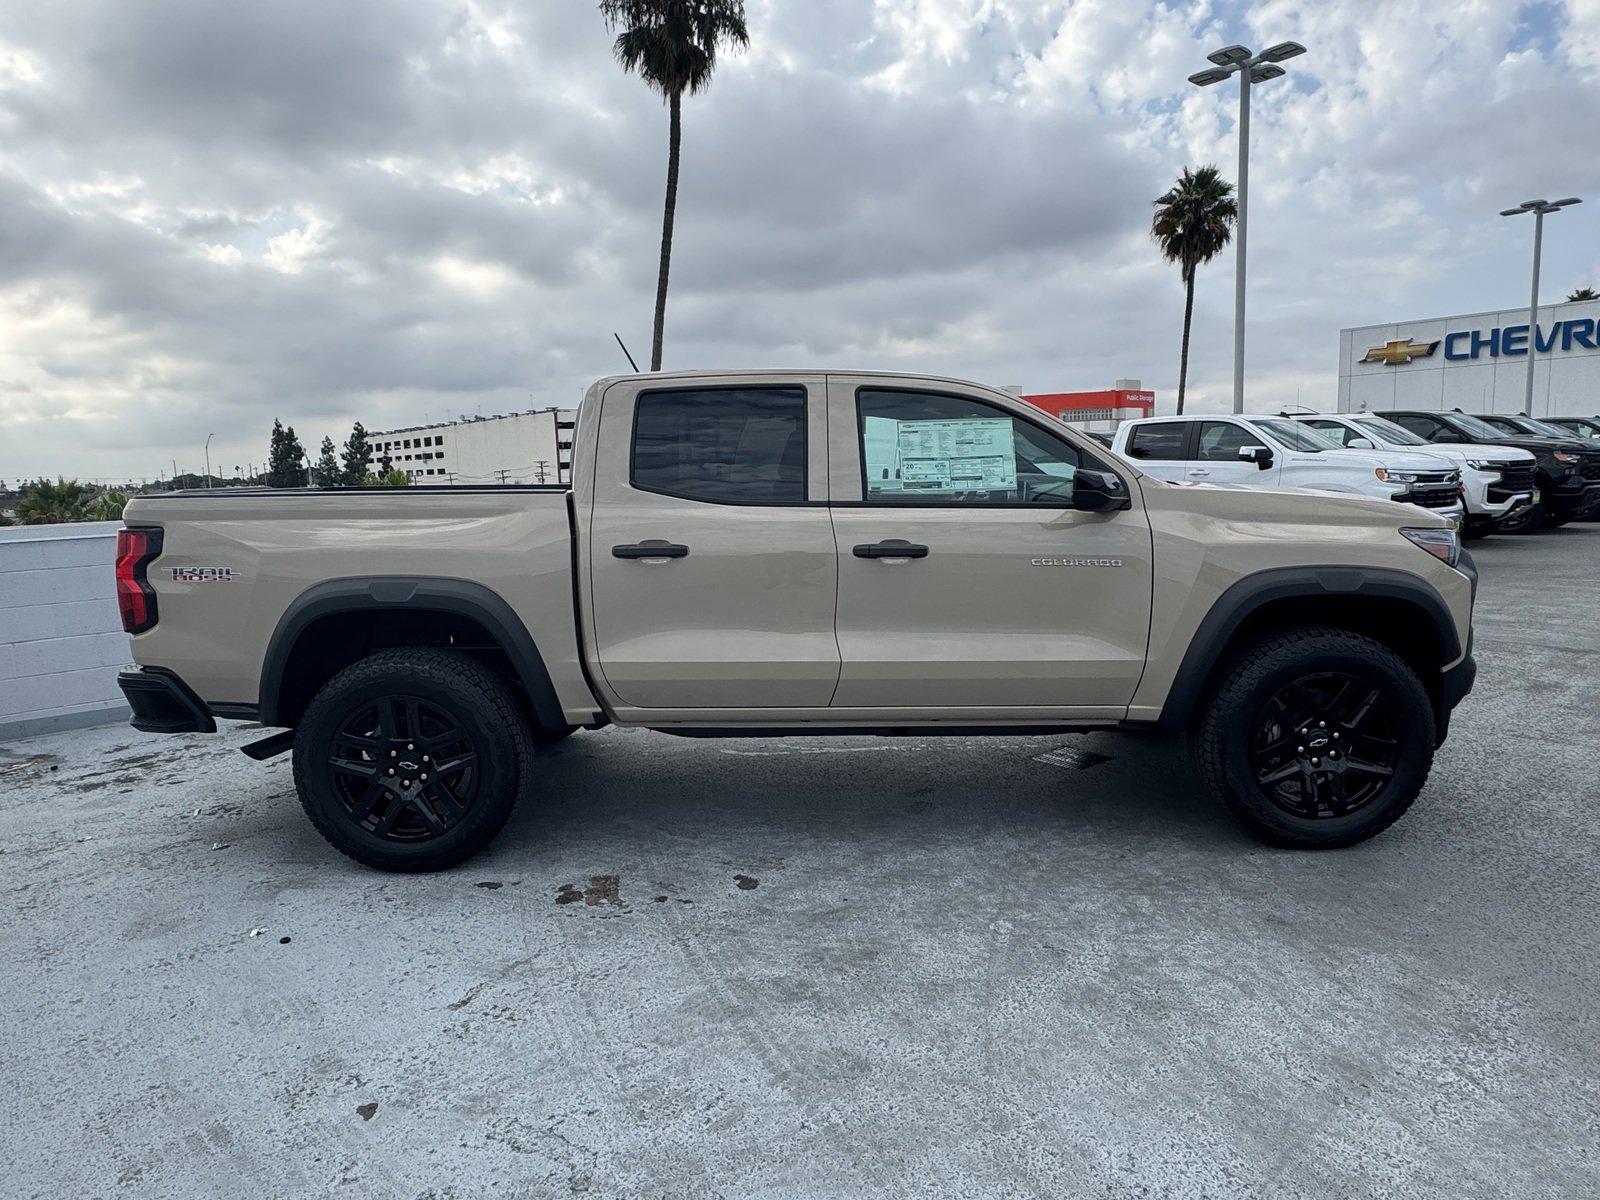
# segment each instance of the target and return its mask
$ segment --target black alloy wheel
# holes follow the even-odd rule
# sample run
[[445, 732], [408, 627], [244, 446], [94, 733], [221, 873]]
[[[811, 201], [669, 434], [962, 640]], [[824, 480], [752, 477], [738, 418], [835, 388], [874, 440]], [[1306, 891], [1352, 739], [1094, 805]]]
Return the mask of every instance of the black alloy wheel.
[[1378, 796], [1395, 774], [1401, 749], [1395, 709], [1381, 687], [1347, 672], [1330, 671], [1306, 675], [1278, 689], [1263, 706], [1254, 724], [1248, 756], [1255, 782], [1269, 802], [1294, 817], [1312, 820], [1341, 818], [1358, 811]]
[[374, 836], [393, 842], [418, 842], [444, 835], [464, 818], [476, 799], [481, 774], [477, 746], [460, 721], [439, 705], [411, 696], [389, 696], [358, 706], [338, 725], [327, 758], [328, 777], [348, 820]]

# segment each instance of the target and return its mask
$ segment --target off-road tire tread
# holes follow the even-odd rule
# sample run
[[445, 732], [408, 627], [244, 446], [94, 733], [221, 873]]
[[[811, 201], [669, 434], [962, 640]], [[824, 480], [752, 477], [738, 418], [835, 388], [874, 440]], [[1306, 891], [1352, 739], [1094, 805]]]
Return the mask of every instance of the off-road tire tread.
[[1242, 647], [1226, 663], [1189, 732], [1188, 747], [1193, 768], [1204, 789], [1221, 808], [1268, 844], [1297, 849], [1337, 848], [1362, 842], [1383, 832], [1408, 811], [1428, 780], [1431, 756], [1412, 794], [1391, 802], [1379, 821], [1345, 838], [1330, 838], [1263, 826], [1228, 786], [1225, 768], [1224, 725], [1230, 708], [1251, 690], [1253, 679], [1276, 670], [1286, 662], [1331, 649], [1363, 659], [1414, 681], [1416, 694], [1403, 703], [1427, 720], [1426, 744], [1431, 748], [1434, 740], [1432, 707], [1412, 668], [1392, 650], [1369, 638], [1336, 627], [1308, 626], [1267, 635]]
[[311, 723], [320, 703], [339, 689], [359, 685], [398, 667], [417, 675], [433, 675], [476, 691], [489, 721], [506, 729], [512, 738], [518, 779], [507, 803], [496, 804], [481, 796], [474, 812], [465, 820], [478, 823], [466, 839], [451, 839], [436, 852], [408, 856], [403, 862], [372, 855], [363, 848], [345, 843], [336, 827], [307, 798], [306, 765], [298, 752], [293, 757], [293, 777], [303, 810], [324, 839], [349, 858], [365, 866], [396, 873], [427, 873], [457, 866], [477, 854], [497, 836], [519, 803], [532, 793], [536, 762], [534, 735], [523, 712], [504, 681], [484, 665], [461, 653], [422, 647], [383, 650], [362, 659], [334, 676], [314, 697], [302, 718], [301, 727]]

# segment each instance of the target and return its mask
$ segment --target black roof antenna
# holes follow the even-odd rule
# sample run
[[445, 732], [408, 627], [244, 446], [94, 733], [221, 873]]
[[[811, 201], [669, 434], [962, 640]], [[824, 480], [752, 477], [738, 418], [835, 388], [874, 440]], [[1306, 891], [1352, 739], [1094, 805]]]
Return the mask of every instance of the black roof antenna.
[[639, 368], [620, 337], [620, 334], [614, 331], [614, 337], [625, 356], [627, 358], [634, 373], [639, 373]]

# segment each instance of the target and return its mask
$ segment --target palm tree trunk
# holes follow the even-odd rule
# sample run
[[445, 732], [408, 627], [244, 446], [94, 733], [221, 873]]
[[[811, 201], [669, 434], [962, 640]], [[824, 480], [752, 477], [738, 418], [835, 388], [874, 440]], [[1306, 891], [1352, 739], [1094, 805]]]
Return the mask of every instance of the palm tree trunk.
[[659, 371], [661, 367], [664, 333], [664, 325], [679, 173], [681, 130], [681, 92], [674, 91], [669, 98], [670, 121], [669, 136], [669, 156], [657, 292], [654, 319], [651, 372]]
[[1194, 288], [1194, 273], [1192, 269], [1186, 275], [1186, 298], [1183, 322], [1180, 362], [1180, 376], [1178, 386], [1176, 414], [1181, 415], [1184, 411], [1187, 369], [1190, 341], [1190, 330], [1193, 306]]

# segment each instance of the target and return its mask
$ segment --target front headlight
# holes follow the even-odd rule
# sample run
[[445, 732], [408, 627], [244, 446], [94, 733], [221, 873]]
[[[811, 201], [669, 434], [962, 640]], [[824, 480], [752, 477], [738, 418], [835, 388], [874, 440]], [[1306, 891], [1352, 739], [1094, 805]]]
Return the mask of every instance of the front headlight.
[[1485, 460], [1478, 460], [1468, 459], [1465, 464], [1472, 469], [1482, 471], [1498, 471], [1502, 469], [1502, 464]]
[[1556, 451], [1553, 456], [1556, 460], [1563, 463], [1574, 464], [1580, 462], [1580, 456], [1568, 452]]
[[1418, 477], [1415, 473], [1394, 471], [1380, 467], [1375, 469], [1375, 477], [1381, 481], [1404, 483], [1414, 483]]
[[1454, 568], [1459, 561], [1461, 545], [1457, 531], [1452, 528], [1406, 528], [1400, 530], [1401, 534], [1414, 544]]

